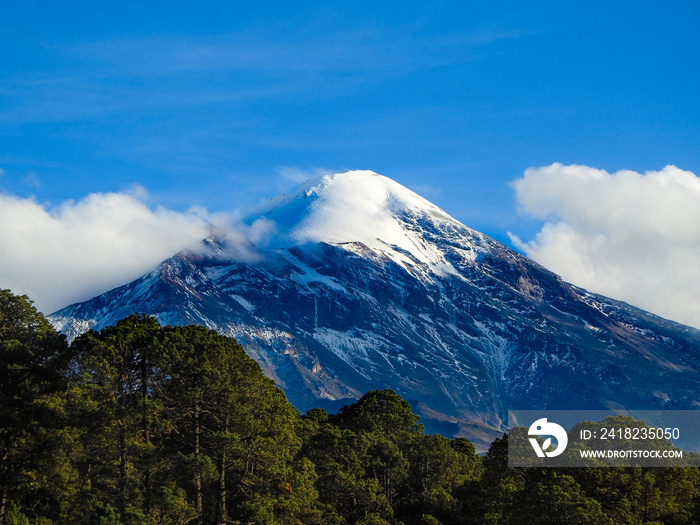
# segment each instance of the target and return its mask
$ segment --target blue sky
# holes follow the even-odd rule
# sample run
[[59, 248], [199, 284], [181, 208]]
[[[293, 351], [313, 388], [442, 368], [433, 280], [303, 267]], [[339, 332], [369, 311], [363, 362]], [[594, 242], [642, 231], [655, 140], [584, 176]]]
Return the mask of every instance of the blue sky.
[[520, 201], [511, 183], [523, 177], [525, 170], [558, 164], [587, 166], [613, 174], [621, 170], [658, 171], [669, 165], [700, 174], [700, 98], [698, 92], [700, 69], [700, 5], [696, 2], [415, 2], [63, 2], [22, 2], [0, 3], [0, 193], [19, 199], [31, 198], [49, 211], [94, 193], [148, 191], [148, 206], [183, 212], [196, 205], [210, 212], [244, 213], [278, 193], [291, 190], [307, 175], [356, 169], [371, 169], [417, 191], [468, 225], [524, 251], [548, 220], [561, 221], [561, 215], [538, 217]]
[[172, 2], [122, 3], [5, 1], [0, 9], [1, 86], [0, 91], [0, 165], [5, 172], [1, 182], [3, 190], [51, 202], [77, 198], [94, 191], [119, 191], [135, 182], [144, 186], [160, 204], [178, 209], [198, 204], [213, 210], [245, 209], [292, 185], [279, 177], [278, 168], [372, 169], [411, 187], [430, 186], [426, 196], [467, 224], [496, 236], [523, 228], [508, 184], [527, 168], [559, 162], [590, 165], [610, 171], [659, 169], [668, 163], [699, 173], [700, 71], [700, 6], [696, 3], [606, 2], [420, 3], [304, 3]]

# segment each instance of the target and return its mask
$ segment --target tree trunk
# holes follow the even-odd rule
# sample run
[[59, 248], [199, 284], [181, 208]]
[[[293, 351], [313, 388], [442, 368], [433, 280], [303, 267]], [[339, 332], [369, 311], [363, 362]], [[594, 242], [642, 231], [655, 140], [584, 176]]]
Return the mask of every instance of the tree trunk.
[[[141, 361], [141, 384], [143, 409], [142, 420], [143, 437], [146, 448], [150, 443], [151, 436], [150, 429], [150, 419], [148, 411], [148, 400], [149, 396], [148, 389], [148, 384], [149, 368], [147, 359], [142, 356]], [[145, 494], [143, 507], [146, 514], [150, 512], [152, 501], [152, 480], [150, 458], [147, 458], [147, 462], [144, 474], [144, 489]]]
[[224, 451], [222, 451], [220, 456], [219, 469], [219, 523], [225, 524], [228, 519], [226, 505], [226, 470], [225, 466], [226, 456]]
[[1, 493], [0, 494], [0, 525], [4, 525], [7, 502], [9, 496], [8, 491], [9, 476], [7, 475], [9, 471], [8, 461], [9, 455], [9, 451], [11, 447], [11, 440], [6, 433], [4, 441], [5, 441], [4, 453], [0, 465], [4, 479]]
[[5, 521], [5, 516], [6, 508], [8, 497], [8, 489], [7, 485], [4, 485], [0, 494], [0, 525], [4, 525]]
[[202, 483], [202, 477], [200, 461], [201, 459], [201, 448], [200, 437], [201, 431], [199, 407], [199, 402], [195, 401], [193, 418], [194, 422], [194, 452], [196, 463], [196, 469], [194, 474], [195, 496], [195, 509], [198, 514], [197, 523], [199, 525], [203, 525], [203, 506]]
[[[227, 494], [226, 489], [226, 455], [225, 444], [220, 451], [219, 462], [219, 520], [222, 525], [228, 522], [227, 507], [227, 503], [226, 498]], [[228, 433], [228, 420], [227, 416], [224, 420], [223, 430], [225, 435]]]
[[120, 499], [119, 503], [120, 517], [123, 519], [126, 513], [127, 495], [127, 489], [128, 485], [127, 481], [128, 473], [128, 461], [126, 441], [126, 432], [122, 423], [119, 430], [119, 479]]

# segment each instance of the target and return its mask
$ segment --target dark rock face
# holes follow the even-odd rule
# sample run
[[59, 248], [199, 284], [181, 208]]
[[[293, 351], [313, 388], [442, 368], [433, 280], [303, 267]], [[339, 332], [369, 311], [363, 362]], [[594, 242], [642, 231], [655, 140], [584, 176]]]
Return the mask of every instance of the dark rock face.
[[700, 331], [674, 323], [640, 310], [569, 285], [544, 268], [450, 218], [407, 210], [395, 214], [395, 221], [439, 258], [429, 265], [401, 247], [387, 244], [384, 251], [360, 242], [335, 243], [320, 242], [270, 250], [256, 263], [235, 262], [221, 257], [226, 242], [211, 238], [202, 253], [183, 252], [162, 263], [155, 272], [86, 302], [67, 307], [49, 317], [55, 325], [71, 338], [90, 328], [105, 327], [134, 312], [153, 314], [164, 324], [200, 324], [237, 338], [268, 375], [277, 381], [294, 405], [302, 411], [319, 405], [334, 410], [372, 388], [391, 388], [411, 403], [429, 430], [449, 435], [464, 435], [479, 443], [487, 443], [501, 431], [507, 409], [592, 409], [611, 408], [648, 409], [696, 409], [700, 407]]

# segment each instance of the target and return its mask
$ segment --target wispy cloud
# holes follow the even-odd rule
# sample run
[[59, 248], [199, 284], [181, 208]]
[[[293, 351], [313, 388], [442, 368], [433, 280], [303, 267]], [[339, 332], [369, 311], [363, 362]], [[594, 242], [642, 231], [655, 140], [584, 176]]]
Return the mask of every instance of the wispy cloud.
[[208, 72], [247, 71], [283, 72], [368, 71], [431, 67], [472, 59], [468, 52], [474, 48], [501, 40], [521, 37], [530, 33], [519, 31], [486, 31], [423, 35], [417, 35], [406, 29], [398, 27], [385, 28], [360, 28], [330, 33], [305, 31], [289, 32], [264, 31], [246, 32], [198, 39], [191, 37], [176, 38], [156, 37], [108, 40], [65, 47], [66, 52], [86, 62], [100, 63], [114, 74], [147, 77]]
[[473, 60], [472, 50], [495, 41], [523, 36], [521, 32], [483, 32], [417, 35], [404, 28], [362, 28], [331, 33], [299, 30], [295, 32], [270, 30], [205, 37], [149, 37], [116, 39], [52, 47], [51, 52], [61, 58], [62, 68], [27, 72], [4, 78], [0, 91], [6, 100], [0, 108], [0, 122], [9, 123], [31, 122], [76, 121], [114, 113], [138, 114], [194, 105], [223, 104], [304, 94], [314, 98], [329, 98], [406, 74], [411, 71]]
[[410, 189], [421, 196], [429, 200], [433, 200], [439, 198], [442, 192], [441, 188], [440, 188], [425, 184], [421, 184], [419, 185], [411, 185]]
[[292, 182], [300, 184], [305, 182], [308, 180], [321, 177], [324, 175], [336, 173], [344, 170], [331, 170], [318, 167], [306, 168], [302, 168], [290, 166], [280, 166], [276, 168], [276, 172], [285, 179]]
[[633, 171], [608, 172], [585, 166], [555, 164], [545, 167], [527, 169], [523, 177], [513, 183], [521, 214], [544, 221], [541, 231], [531, 241], [524, 241], [511, 234], [512, 241], [529, 256], [573, 283], [593, 291], [628, 302], [671, 319], [700, 327], [700, 178], [693, 173], [671, 166], [641, 174]]

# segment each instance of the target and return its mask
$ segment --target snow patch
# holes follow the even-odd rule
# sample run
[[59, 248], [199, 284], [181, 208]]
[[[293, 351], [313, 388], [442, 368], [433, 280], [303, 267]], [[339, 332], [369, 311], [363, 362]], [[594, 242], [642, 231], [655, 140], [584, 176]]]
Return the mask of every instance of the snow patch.
[[231, 295], [231, 297], [235, 300], [244, 308], [250, 313], [254, 313], [255, 310], [255, 306], [248, 301], [243, 297], [239, 295]]
[[249, 224], [262, 217], [275, 222], [280, 235], [269, 246], [277, 249], [321, 242], [336, 244], [359, 242], [401, 264], [425, 263], [437, 275], [458, 274], [438, 247], [422, 238], [422, 229], [416, 224], [424, 220], [445, 228], [466, 228], [436, 206], [403, 186], [390, 179], [369, 171], [353, 171], [340, 174], [328, 175], [306, 183], [294, 193], [277, 197], [266, 207], [252, 214], [246, 220]]

